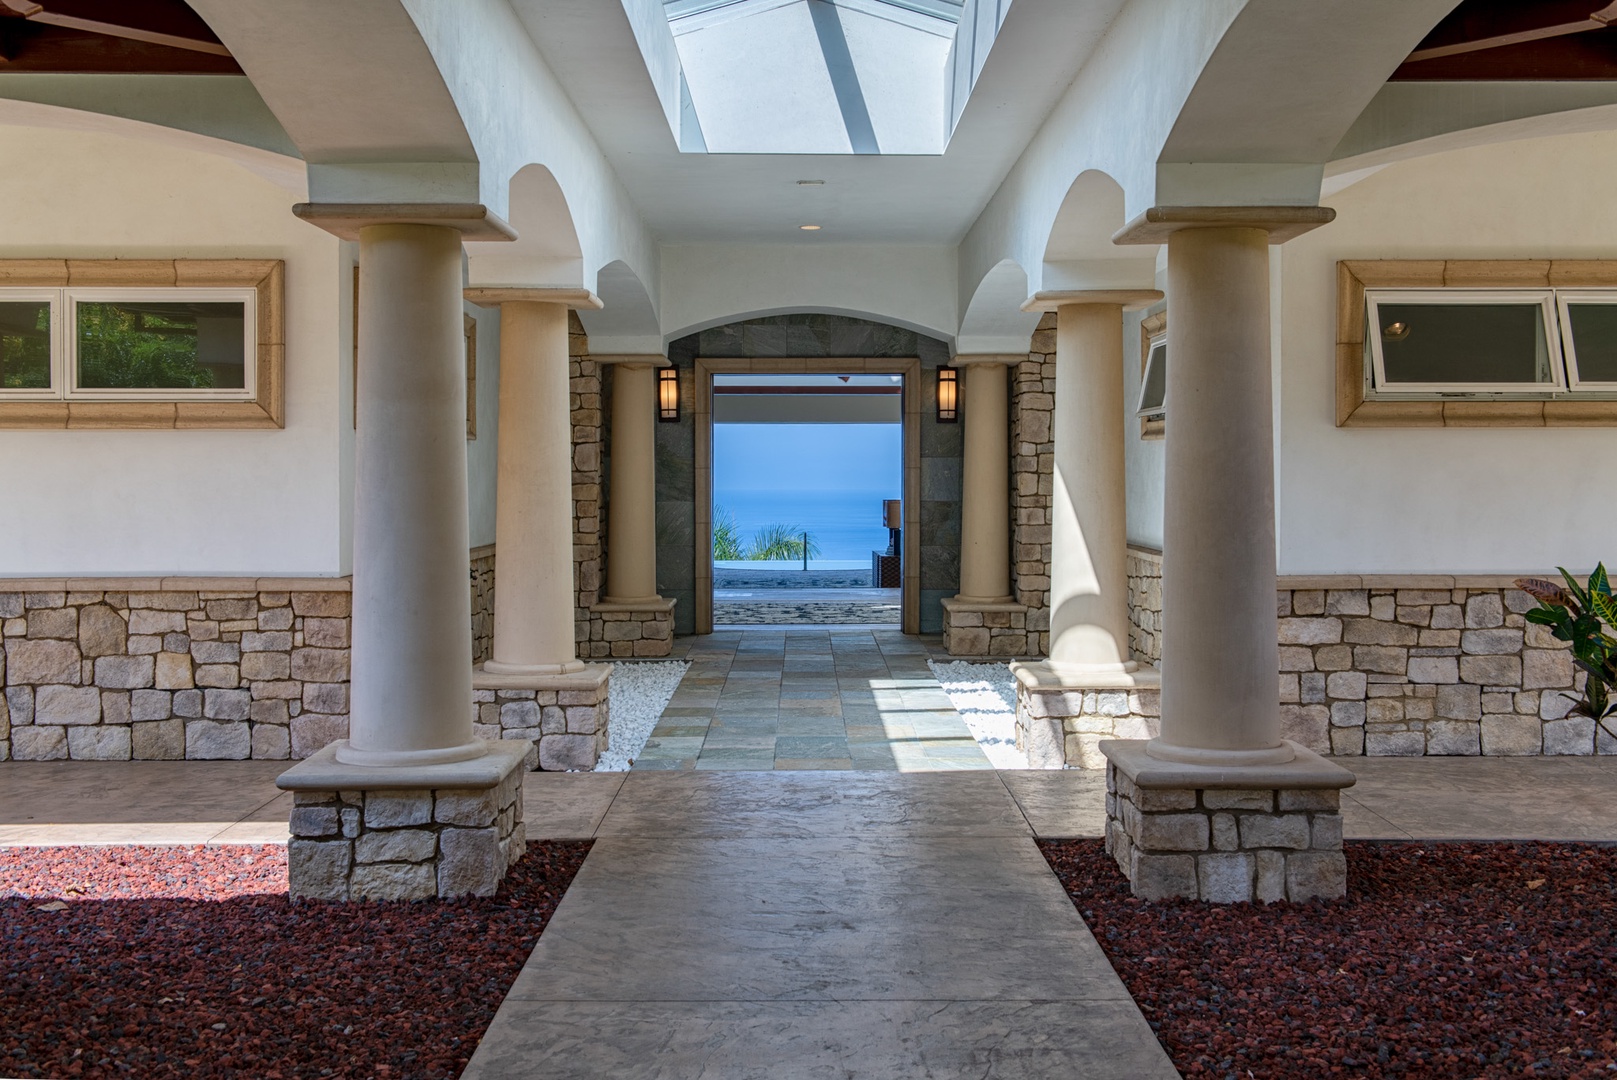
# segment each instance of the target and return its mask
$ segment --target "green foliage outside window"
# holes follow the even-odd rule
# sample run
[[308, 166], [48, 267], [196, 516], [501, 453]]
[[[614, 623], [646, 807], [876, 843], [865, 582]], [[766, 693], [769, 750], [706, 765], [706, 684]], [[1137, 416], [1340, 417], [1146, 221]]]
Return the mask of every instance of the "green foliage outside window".
[[114, 302], [82, 302], [77, 303], [78, 385], [89, 388], [159, 388], [212, 389], [216, 384], [214, 372], [198, 363], [197, 316], [181, 312], [164, 312], [155, 305], [125, 305]]
[[50, 321], [50, 305], [41, 301], [0, 303], [0, 389], [49, 389], [51, 376]]

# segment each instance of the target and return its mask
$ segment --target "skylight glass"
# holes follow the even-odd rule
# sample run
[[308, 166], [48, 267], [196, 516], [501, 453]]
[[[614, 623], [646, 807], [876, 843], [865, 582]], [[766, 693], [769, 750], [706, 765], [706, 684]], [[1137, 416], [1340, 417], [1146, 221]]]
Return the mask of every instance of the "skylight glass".
[[[907, 11], [957, 23], [960, 19], [965, 0], [873, 0], [873, 2]], [[665, 13], [670, 21], [729, 7], [744, 8], [750, 6], [747, 0], [664, 0]]]

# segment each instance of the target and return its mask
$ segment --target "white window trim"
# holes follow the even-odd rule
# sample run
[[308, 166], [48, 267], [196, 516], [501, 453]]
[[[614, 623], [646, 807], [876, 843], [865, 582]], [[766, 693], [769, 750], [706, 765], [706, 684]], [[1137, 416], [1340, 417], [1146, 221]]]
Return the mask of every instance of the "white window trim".
[[1570, 307], [1574, 304], [1600, 304], [1610, 306], [1617, 305], [1617, 290], [1607, 289], [1572, 289], [1568, 290], [1556, 290], [1556, 297], [1568, 385], [1571, 392], [1612, 393], [1617, 392], [1617, 382], [1609, 381], [1584, 380], [1580, 377], [1576, 354], [1576, 344], [1571, 321]]
[[0, 399], [25, 401], [60, 400], [62, 381], [62, 345], [61, 289], [16, 288], [0, 290], [0, 302], [29, 302], [48, 301], [50, 306], [50, 355], [49, 370], [50, 386], [43, 388], [0, 388]]
[[[52, 336], [51, 387], [47, 390], [0, 390], [0, 400], [34, 401], [45, 400], [124, 402], [224, 401], [241, 402], [256, 401], [258, 360], [257, 289], [250, 287], [190, 288], [161, 286], [147, 287], [35, 289], [0, 289], [0, 301], [51, 299]], [[219, 389], [161, 388], [82, 388], [77, 385], [77, 303], [157, 300], [243, 304], [244, 387]]]
[[1165, 330], [1148, 338], [1146, 352], [1147, 356], [1146, 363], [1141, 376], [1140, 392], [1137, 400], [1136, 417], [1141, 419], [1166, 418], [1167, 408], [1167, 386], [1164, 373], [1163, 401], [1159, 406], [1148, 407], [1145, 398], [1157, 361], [1159, 347], [1165, 349], [1167, 335]]
[[[1366, 398], [1394, 399], [1414, 395], [1452, 397], [1494, 397], [1504, 394], [1544, 396], [1566, 393], [1567, 387], [1560, 332], [1560, 325], [1555, 289], [1445, 288], [1419, 289], [1394, 289], [1365, 290], [1366, 341], [1371, 351], [1372, 362]], [[1378, 308], [1382, 302], [1489, 305], [1535, 303], [1541, 308], [1542, 326], [1553, 382], [1471, 383], [1398, 383], [1390, 388], [1386, 377]]]

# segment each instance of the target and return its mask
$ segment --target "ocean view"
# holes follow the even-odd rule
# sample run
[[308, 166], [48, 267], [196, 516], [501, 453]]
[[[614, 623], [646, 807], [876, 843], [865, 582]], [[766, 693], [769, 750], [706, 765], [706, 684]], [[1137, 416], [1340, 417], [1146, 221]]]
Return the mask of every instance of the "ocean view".
[[724, 510], [733, 516], [744, 539], [750, 540], [756, 530], [771, 524], [791, 525], [810, 532], [819, 545], [819, 558], [831, 560], [867, 560], [872, 550], [887, 550], [889, 535], [881, 519], [882, 499], [899, 497], [897, 492], [807, 493], [784, 491], [722, 491], [715, 490], [715, 512]]
[[882, 500], [900, 498], [902, 469], [900, 424], [715, 424], [713, 494], [715, 513], [726, 511], [735, 519], [743, 541], [750, 541], [756, 531], [769, 525], [785, 525], [808, 531], [819, 544], [819, 559], [865, 560], [873, 550], [887, 550], [889, 535], [882, 522]]

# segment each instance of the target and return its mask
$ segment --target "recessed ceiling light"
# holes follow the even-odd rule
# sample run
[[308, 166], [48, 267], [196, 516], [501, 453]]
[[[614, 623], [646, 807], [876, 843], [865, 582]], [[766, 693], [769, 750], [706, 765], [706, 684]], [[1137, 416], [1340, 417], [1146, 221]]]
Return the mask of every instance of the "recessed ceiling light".
[[823, 186], [826, 182], [822, 179], [801, 179], [796, 181], [797, 186]]
[[799, 226], [800, 230], [805, 231], [819, 231], [822, 226], [815, 224], [805, 224]]

